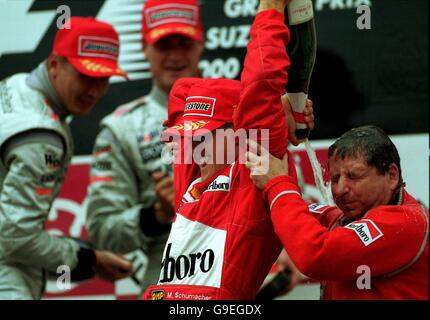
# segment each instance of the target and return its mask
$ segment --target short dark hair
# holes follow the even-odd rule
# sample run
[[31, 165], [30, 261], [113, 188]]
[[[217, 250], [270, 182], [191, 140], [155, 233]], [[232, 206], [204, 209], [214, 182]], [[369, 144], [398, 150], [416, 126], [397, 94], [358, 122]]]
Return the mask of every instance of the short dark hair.
[[363, 156], [369, 166], [376, 168], [379, 174], [384, 175], [389, 169], [390, 165], [394, 163], [399, 168], [399, 186], [402, 182], [402, 178], [400, 162], [400, 158], [397, 149], [387, 134], [379, 127], [371, 125], [367, 125], [352, 129], [346, 132], [331, 145], [328, 150], [328, 156], [330, 160], [335, 155], [341, 159], [344, 159], [348, 157], [354, 157]]

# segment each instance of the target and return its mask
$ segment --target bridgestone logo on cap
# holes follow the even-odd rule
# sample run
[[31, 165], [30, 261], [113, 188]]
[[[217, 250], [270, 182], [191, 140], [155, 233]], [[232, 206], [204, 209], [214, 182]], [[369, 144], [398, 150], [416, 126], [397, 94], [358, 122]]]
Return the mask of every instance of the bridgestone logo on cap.
[[168, 11], [156, 12], [151, 15], [151, 21], [156, 21], [160, 19], [174, 18], [178, 18], [183, 19], [181, 18], [192, 20], [194, 15], [192, 11], [172, 10], [173, 11]]
[[216, 100], [215, 98], [199, 96], [187, 97], [183, 116], [194, 116], [213, 117]]
[[117, 60], [119, 53], [119, 45], [117, 41], [113, 39], [98, 37], [82, 36], [79, 38], [79, 42], [78, 55], [80, 56], [100, 58], [107, 58]]
[[189, 5], [175, 4], [167, 4], [153, 7], [146, 10], [145, 15], [146, 15], [145, 20], [148, 28], [152, 28], [161, 25], [169, 23], [182, 23], [191, 25], [196, 26], [198, 23], [198, 11], [196, 6]]
[[118, 48], [116, 47], [100, 43], [92, 43], [90, 42], [85, 44], [84, 50], [95, 51], [99, 51], [107, 53], [111, 53], [114, 55], [118, 55]]
[[186, 104], [185, 110], [197, 110], [208, 111], [211, 105], [208, 103], [192, 102], [194, 103], [190, 103]]

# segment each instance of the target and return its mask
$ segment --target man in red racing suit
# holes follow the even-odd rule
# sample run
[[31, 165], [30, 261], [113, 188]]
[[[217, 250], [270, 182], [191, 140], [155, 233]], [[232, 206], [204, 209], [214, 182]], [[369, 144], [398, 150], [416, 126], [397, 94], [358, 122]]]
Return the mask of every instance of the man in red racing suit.
[[[273, 203], [271, 216], [280, 238], [298, 239], [294, 241], [288, 240], [282, 242], [297, 267], [303, 274], [313, 279], [322, 280], [322, 300], [357, 299], [361, 300], [374, 299], [428, 299], [428, 214], [411, 195], [402, 189], [402, 199], [399, 205], [381, 206], [371, 210], [360, 219], [347, 224], [339, 208], [335, 207], [313, 205], [309, 207], [295, 192], [299, 192], [297, 185], [286, 177], [279, 177], [270, 182], [265, 189], [265, 194], [269, 203]], [[369, 286], [366, 287], [365, 272], [371, 277], [368, 281]], [[276, 200], [279, 194], [284, 194]]]
[[[158, 285], [150, 287], [145, 294], [145, 299], [179, 299], [198, 300], [221, 299], [253, 299], [281, 250], [282, 246], [273, 229], [268, 209], [261, 194], [249, 178], [249, 170], [236, 159], [234, 163], [226, 164], [206, 179], [200, 178], [191, 183], [183, 197], [172, 226], [172, 230], [166, 246]], [[214, 130], [232, 121], [235, 129], [269, 129], [270, 152], [280, 158], [287, 152], [288, 135], [285, 120], [285, 114], [281, 99], [287, 83], [287, 69], [290, 63], [286, 51], [290, 33], [284, 23], [283, 8], [279, 10], [271, 9], [259, 11], [251, 29], [251, 36], [240, 85], [237, 81], [223, 79], [201, 80], [191, 79], [192, 83], [187, 95], [183, 118], [185, 123], [172, 127], [182, 132], [206, 129]], [[295, 176], [295, 167], [290, 161], [289, 170]], [[187, 118], [190, 122], [187, 129]], [[213, 105], [209, 101], [217, 101]]]
[[329, 164], [333, 197], [338, 207], [308, 205], [302, 198], [295, 178], [289, 176], [282, 161], [274, 157], [270, 158], [270, 168], [267, 174], [254, 175], [257, 167], [253, 165], [253, 155], [248, 155], [247, 165], [251, 170], [251, 177], [258, 187], [262, 189], [266, 200], [271, 209], [271, 217], [275, 230], [294, 264], [304, 275], [323, 282], [323, 299], [429, 299], [428, 274], [428, 212], [410, 195], [406, 192], [402, 180], [398, 152], [388, 136], [379, 128], [372, 126], [365, 126], [349, 130], [329, 148]]

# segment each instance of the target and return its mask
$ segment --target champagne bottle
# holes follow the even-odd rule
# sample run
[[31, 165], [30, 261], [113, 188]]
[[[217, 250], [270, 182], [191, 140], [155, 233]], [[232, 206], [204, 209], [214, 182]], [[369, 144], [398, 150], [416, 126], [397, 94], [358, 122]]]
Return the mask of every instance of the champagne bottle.
[[264, 286], [260, 289], [255, 298], [255, 300], [260, 301], [265, 301], [272, 300], [281, 294], [283, 290], [284, 290], [290, 285], [291, 281], [291, 271], [288, 269], [281, 271], [270, 281]]
[[286, 89], [290, 103], [291, 103], [296, 123], [296, 138], [303, 139], [307, 138], [309, 134], [309, 130], [304, 122], [303, 112], [308, 94], [309, 84], [316, 57], [316, 36], [312, 0], [293, 0], [287, 7], [285, 15], [285, 21], [289, 28], [291, 37], [289, 45], [287, 47], [287, 51], [291, 60], [291, 64], [288, 75], [289, 80]]

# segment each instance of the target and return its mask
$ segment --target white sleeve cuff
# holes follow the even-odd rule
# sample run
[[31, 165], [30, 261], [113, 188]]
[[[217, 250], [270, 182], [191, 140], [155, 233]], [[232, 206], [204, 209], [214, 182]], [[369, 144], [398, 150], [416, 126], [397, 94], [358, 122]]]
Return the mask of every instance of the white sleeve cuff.
[[277, 195], [276, 196], [272, 201], [270, 205], [270, 210], [272, 210], [272, 208], [276, 201], [282, 196], [288, 194], [296, 194], [301, 197], [301, 194], [300, 193], [296, 191], [291, 191], [291, 190], [289, 191], [283, 191], [281, 192]]

